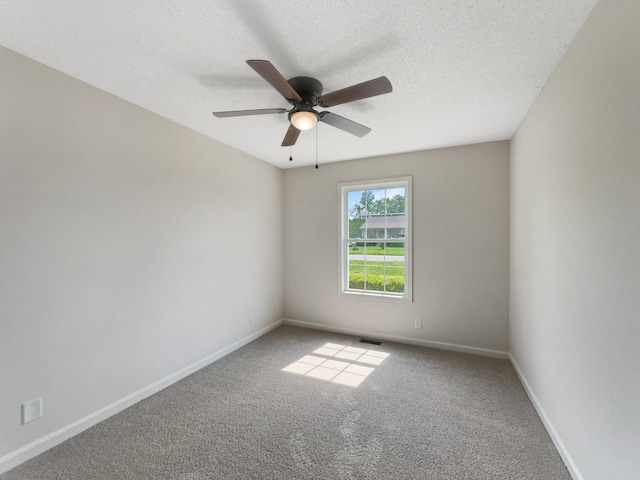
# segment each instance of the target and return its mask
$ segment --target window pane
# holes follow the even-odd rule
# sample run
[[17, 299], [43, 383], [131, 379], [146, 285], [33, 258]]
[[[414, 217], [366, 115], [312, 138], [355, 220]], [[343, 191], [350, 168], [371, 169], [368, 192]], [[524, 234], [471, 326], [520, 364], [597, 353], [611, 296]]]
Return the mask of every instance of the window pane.
[[381, 192], [377, 190], [353, 190], [348, 192], [347, 196], [349, 228], [349, 238], [366, 238], [366, 228], [363, 224], [368, 216], [376, 212], [379, 207], [375, 196], [380, 196]]
[[365, 286], [365, 269], [364, 264], [365, 244], [362, 242], [349, 242], [348, 249], [348, 288], [360, 290], [364, 290]]
[[398, 187], [396, 188], [389, 188], [385, 189], [385, 201], [386, 205], [385, 210], [380, 213], [385, 213], [388, 215], [405, 214], [405, 205], [406, 189], [403, 187]]
[[389, 188], [385, 190], [385, 211], [384, 209], [385, 217], [385, 239], [395, 239], [404, 238], [406, 225], [405, 218], [405, 188]]
[[403, 243], [392, 244], [386, 243], [383, 249], [384, 256], [380, 258], [382, 260], [381, 265], [384, 269], [383, 271], [384, 275], [383, 281], [384, 283], [384, 291], [394, 293], [403, 293], [405, 284], [404, 255], [404, 247]]
[[371, 255], [367, 255], [365, 264], [366, 270], [366, 281], [365, 285], [367, 290], [374, 291], [384, 291], [384, 281], [385, 269], [382, 255], [375, 254]]
[[405, 246], [404, 242], [400, 241], [402, 239], [396, 239], [396, 241], [386, 243], [386, 254], [388, 260], [393, 260], [404, 261], [405, 251]]
[[394, 214], [392, 215], [388, 215], [384, 217], [385, 233], [385, 239], [403, 239], [405, 235], [405, 214]]
[[364, 238], [364, 228], [363, 226], [365, 222], [365, 218], [357, 218], [349, 218], [348, 223], [349, 221], [349, 239], [357, 239]]
[[[371, 250], [372, 255], [367, 256], [367, 270], [370, 274], [367, 279], [367, 289], [373, 291], [385, 291], [386, 265], [385, 258], [386, 252], [386, 244], [382, 242], [375, 245]], [[382, 237], [385, 234], [383, 229], [378, 236]]]
[[368, 214], [366, 218], [362, 228], [366, 231], [366, 239], [373, 239], [384, 238], [385, 224], [384, 215]]
[[389, 292], [398, 293], [404, 292], [405, 284], [405, 274], [404, 261], [400, 262], [393, 261], [387, 263], [385, 284], [385, 290]]

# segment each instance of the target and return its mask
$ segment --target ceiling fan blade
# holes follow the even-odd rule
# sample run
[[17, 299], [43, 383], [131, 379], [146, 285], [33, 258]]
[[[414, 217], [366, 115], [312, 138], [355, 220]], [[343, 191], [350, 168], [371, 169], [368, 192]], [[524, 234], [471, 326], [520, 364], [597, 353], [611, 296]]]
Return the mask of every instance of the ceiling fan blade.
[[281, 145], [281, 146], [285, 147], [288, 146], [292, 146], [295, 144], [300, 133], [300, 131], [291, 124], [290, 123], [289, 129], [288, 129], [286, 134]]
[[228, 117], [245, 116], [255, 115], [283, 113], [287, 113], [288, 110], [281, 108], [273, 108], [269, 109], [257, 109], [247, 110], [231, 111], [213, 112], [213, 115], [220, 118]]
[[270, 84], [286, 99], [292, 101], [301, 101], [302, 99], [298, 93], [295, 90], [280, 73], [269, 61], [263, 60], [247, 60], [247, 64], [252, 68]]
[[329, 107], [346, 103], [383, 94], [392, 92], [392, 86], [387, 77], [383, 76], [378, 78], [329, 93], [318, 98], [318, 104], [323, 107]]
[[319, 120], [330, 125], [352, 134], [361, 137], [367, 135], [371, 130], [370, 128], [362, 125], [338, 115], [326, 111], [319, 114]]

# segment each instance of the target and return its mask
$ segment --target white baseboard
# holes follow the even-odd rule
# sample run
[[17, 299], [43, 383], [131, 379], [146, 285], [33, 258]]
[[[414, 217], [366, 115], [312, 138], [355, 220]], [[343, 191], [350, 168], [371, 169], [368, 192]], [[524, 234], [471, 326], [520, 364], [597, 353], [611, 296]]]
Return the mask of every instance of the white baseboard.
[[509, 353], [504, 351], [494, 350], [477, 347], [467, 346], [434, 341], [425, 340], [402, 336], [385, 334], [361, 330], [357, 330], [345, 328], [283, 318], [282, 321], [285, 324], [307, 328], [370, 338], [397, 342], [459, 352], [468, 353], [496, 358], [509, 359]]
[[522, 372], [517, 363], [511, 354], [509, 354], [510, 361], [538, 415], [566, 466], [573, 480], [585, 480], [580, 472], [572, 457], [568, 451], [565, 445], [533, 390], [531, 386]]
[[253, 341], [282, 324], [282, 320], [279, 320], [228, 346], [145, 387], [51, 433], [12, 452], [0, 458], [0, 474], [5, 472], [61, 443], [117, 413], [154, 394]]

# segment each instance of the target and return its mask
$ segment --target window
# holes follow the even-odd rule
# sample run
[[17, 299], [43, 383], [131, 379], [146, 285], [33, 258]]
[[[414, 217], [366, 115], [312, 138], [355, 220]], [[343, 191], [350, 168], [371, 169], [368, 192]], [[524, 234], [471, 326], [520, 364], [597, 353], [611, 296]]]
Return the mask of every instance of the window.
[[340, 240], [341, 284], [341, 292], [348, 294], [370, 295], [411, 300], [411, 177], [340, 184], [340, 200], [341, 236]]

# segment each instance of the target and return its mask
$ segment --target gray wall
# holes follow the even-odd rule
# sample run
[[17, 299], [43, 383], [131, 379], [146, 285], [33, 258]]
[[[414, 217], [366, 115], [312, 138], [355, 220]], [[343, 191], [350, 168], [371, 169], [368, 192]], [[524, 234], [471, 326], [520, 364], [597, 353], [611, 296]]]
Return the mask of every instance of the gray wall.
[[[286, 318], [327, 327], [359, 331], [503, 351], [508, 350], [509, 146], [507, 142], [499, 142], [321, 165], [318, 170], [311, 167], [286, 170], [284, 175], [285, 269], [284, 306]], [[413, 303], [339, 295], [338, 216], [338, 182], [394, 177], [413, 176], [413, 237], [414, 247], [413, 270]], [[423, 318], [423, 329], [414, 329], [414, 318]]]
[[[266, 327], [282, 317], [282, 171], [10, 51], [0, 47], [0, 384], [0, 457], [155, 382]], [[29, 424], [20, 426], [20, 403], [42, 395], [45, 416]]]
[[513, 357], [584, 479], [637, 479], [640, 471], [640, 352], [640, 119], [640, 3], [636, 0], [601, 0], [594, 10], [518, 130], [512, 142], [511, 191], [511, 349]]

